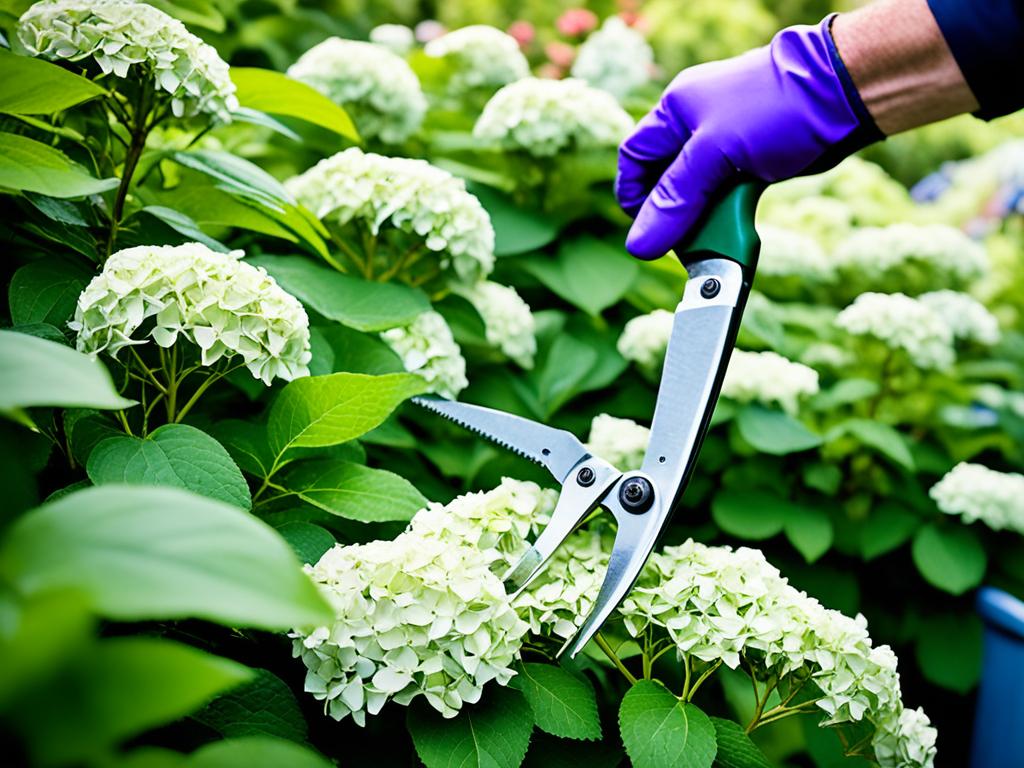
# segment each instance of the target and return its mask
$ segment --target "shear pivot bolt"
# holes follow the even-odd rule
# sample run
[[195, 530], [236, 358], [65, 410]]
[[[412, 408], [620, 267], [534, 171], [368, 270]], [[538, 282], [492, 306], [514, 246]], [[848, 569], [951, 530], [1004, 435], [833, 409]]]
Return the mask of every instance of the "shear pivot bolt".
[[596, 479], [596, 475], [594, 471], [591, 467], [585, 466], [579, 470], [577, 477], [577, 481], [580, 486], [587, 487], [592, 485]]
[[715, 278], [707, 278], [701, 286], [700, 291], [702, 297], [706, 299], [714, 298], [720, 292], [721, 286], [720, 281]]
[[654, 493], [651, 483], [643, 477], [634, 477], [624, 482], [620, 488], [619, 499], [626, 511], [635, 514], [641, 514], [647, 511], [653, 503]]

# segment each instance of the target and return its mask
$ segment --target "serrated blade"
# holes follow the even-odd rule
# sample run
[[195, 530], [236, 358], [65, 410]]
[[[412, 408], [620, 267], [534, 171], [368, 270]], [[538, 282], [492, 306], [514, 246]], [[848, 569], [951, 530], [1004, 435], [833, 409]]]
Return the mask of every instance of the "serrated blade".
[[545, 467], [562, 484], [573, 467], [590, 455], [581, 442], [569, 432], [547, 426], [531, 420], [494, 409], [427, 396], [413, 397], [413, 402], [466, 428], [525, 458]]

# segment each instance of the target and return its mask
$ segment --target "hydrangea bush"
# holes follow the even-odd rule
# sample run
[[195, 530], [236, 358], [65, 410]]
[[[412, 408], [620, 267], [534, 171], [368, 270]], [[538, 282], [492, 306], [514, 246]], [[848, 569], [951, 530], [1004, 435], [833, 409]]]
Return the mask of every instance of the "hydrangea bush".
[[426, 55], [443, 60], [453, 70], [445, 85], [453, 96], [476, 90], [493, 91], [503, 86], [529, 76], [529, 65], [515, 38], [496, 28], [486, 25], [472, 25], [446, 33], [428, 42], [424, 49]]

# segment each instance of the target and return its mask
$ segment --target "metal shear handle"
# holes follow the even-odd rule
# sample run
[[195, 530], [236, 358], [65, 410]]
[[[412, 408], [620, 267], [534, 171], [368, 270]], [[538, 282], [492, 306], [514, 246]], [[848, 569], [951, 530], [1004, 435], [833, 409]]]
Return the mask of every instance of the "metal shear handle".
[[427, 397], [414, 399], [420, 405], [458, 423], [546, 467], [564, 487], [550, 521], [527, 552], [504, 576], [507, 590], [521, 592], [544, 570], [552, 555], [585, 516], [599, 506], [605, 506], [617, 519], [618, 529], [606, 576], [591, 612], [578, 631], [560, 650], [573, 656], [583, 648], [630, 591], [662, 533], [688, 481], [714, 409], [750, 287], [759, 250], [759, 241], [754, 228], [754, 210], [764, 185], [745, 182], [729, 192], [700, 225], [694, 239], [675, 248], [690, 276], [677, 309], [664, 365], [647, 453], [640, 471], [625, 473], [590, 453], [573, 434], [495, 409]]

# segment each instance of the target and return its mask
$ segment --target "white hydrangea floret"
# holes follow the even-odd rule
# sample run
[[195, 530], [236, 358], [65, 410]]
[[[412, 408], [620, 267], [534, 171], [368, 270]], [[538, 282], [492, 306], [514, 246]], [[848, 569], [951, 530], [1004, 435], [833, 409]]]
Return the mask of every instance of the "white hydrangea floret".
[[153, 82], [157, 89], [170, 95], [173, 115], [187, 118], [204, 112], [227, 122], [238, 105], [228, 66], [213, 47], [188, 31], [181, 22], [149, 4], [130, 0], [42, 0], [32, 5], [21, 17], [17, 29], [18, 38], [29, 54], [49, 59], [77, 62], [93, 59], [104, 75], [114, 74], [118, 78], [135, 77]]
[[528, 77], [503, 87], [488, 101], [474, 128], [474, 136], [508, 150], [520, 150], [536, 157], [552, 156], [565, 151], [616, 147], [633, 128], [633, 120], [619, 105], [611, 94], [592, 87], [583, 81], [575, 78], [553, 80]]
[[453, 399], [468, 385], [465, 360], [445, 319], [436, 311], [426, 311], [417, 316], [409, 326], [390, 329], [381, 333], [381, 337], [400, 358], [406, 371], [420, 375], [427, 383], [429, 391]]
[[592, 420], [588, 441], [586, 445], [588, 451], [612, 464], [622, 472], [640, 469], [650, 438], [650, 429], [628, 419], [614, 417], [607, 414], [600, 414]]
[[812, 237], [791, 229], [770, 225], [762, 225], [757, 227], [761, 242], [761, 249], [758, 265], [759, 274], [775, 276], [792, 276], [807, 280], [821, 282], [830, 280], [834, 274], [834, 266], [819, 243]]
[[376, 26], [369, 32], [369, 38], [372, 43], [387, 48], [397, 55], [404, 56], [410, 52], [415, 45], [415, 33], [411, 28], [405, 25], [389, 23]]
[[[289, 380], [310, 374], [307, 366], [311, 358], [308, 317], [300, 302], [280, 288], [264, 269], [240, 261], [243, 252], [220, 253], [197, 242], [176, 246], [139, 246], [118, 251], [108, 258], [101, 273], [92, 280], [79, 297], [73, 321], [68, 325], [77, 335], [77, 349], [91, 354], [106, 353], [116, 356], [123, 347], [148, 343], [149, 338], [165, 349], [183, 338], [199, 347], [202, 365], [212, 365], [221, 359], [240, 356], [251, 374], [269, 385], [274, 378]], [[151, 318], [154, 324], [144, 338], [133, 337], [140, 327]]]
[[532, 369], [536, 350], [535, 321], [530, 308], [514, 288], [489, 281], [482, 281], [471, 286], [457, 286], [453, 289], [472, 304], [483, 320], [487, 342], [525, 369]]
[[471, 25], [447, 33], [428, 42], [423, 51], [429, 56], [442, 59], [450, 63], [454, 70], [448, 82], [448, 91], [457, 94], [480, 88], [495, 89], [529, 76], [529, 65], [515, 38], [494, 27], [486, 25]]
[[406, 61], [386, 47], [366, 42], [331, 37], [309, 49], [287, 71], [289, 76], [311, 86], [347, 110], [362, 136], [390, 143], [402, 142], [418, 130], [425, 114], [427, 104], [418, 79]]
[[920, 301], [900, 293], [888, 294], [868, 292], [857, 297], [854, 302], [839, 313], [835, 321], [838, 327], [853, 335], [875, 337], [891, 348], [904, 350], [915, 364], [923, 368], [940, 369], [949, 367], [954, 362], [953, 333], [946, 320]]
[[980, 520], [994, 530], [1011, 530], [1024, 535], [1024, 475], [1017, 473], [1006, 473], [997, 471], [976, 463], [960, 462], [929, 490], [929, 494], [943, 513], [960, 516], [968, 523]]
[[796, 413], [800, 398], [816, 394], [819, 390], [819, 377], [815, 370], [803, 364], [791, 361], [772, 351], [753, 352], [734, 350], [722, 386], [721, 396], [743, 403], [756, 402], [766, 405], [777, 405], [790, 413]]
[[950, 326], [956, 340], [973, 341], [986, 345], [996, 344], [1000, 338], [1000, 330], [997, 318], [979, 301], [968, 294], [951, 290], [938, 290], [919, 295], [919, 300], [943, 318]]
[[914, 709], [904, 708], [893, 712], [886, 718], [877, 723], [872, 743], [875, 758], [881, 768], [903, 768], [920, 766], [928, 768], [933, 765], [936, 754], [937, 733], [922, 708]]
[[338, 721], [350, 715], [361, 726], [367, 714], [375, 716], [389, 699], [405, 706], [420, 695], [445, 717], [454, 717], [464, 704], [479, 701], [484, 685], [492, 681], [505, 686], [515, 673], [513, 669], [527, 626], [512, 609], [500, 578], [491, 572], [487, 556], [476, 547], [409, 532], [401, 534], [394, 540], [347, 546], [336, 545], [307, 570], [335, 611], [336, 618], [332, 625], [294, 632], [294, 652], [307, 667], [305, 690], [324, 703], [325, 711]]
[[320, 161], [310, 169], [286, 182], [286, 188], [303, 205], [327, 223], [344, 227], [352, 222], [360, 222], [375, 236], [390, 227], [422, 239], [425, 247], [440, 256], [442, 269], [452, 269], [457, 280], [470, 284], [486, 277], [494, 266], [494, 231], [489, 216], [477, 198], [466, 190], [464, 181], [422, 160], [381, 156], [352, 147]]
[[650, 313], [633, 318], [626, 323], [617, 343], [617, 349], [622, 356], [635, 364], [648, 376], [655, 377], [659, 375], [672, 331], [674, 320], [674, 313], [666, 310], [658, 309]]
[[619, 16], [612, 16], [605, 20], [601, 28], [590, 35], [580, 47], [571, 69], [571, 76], [584, 80], [595, 87], [608, 92], [620, 100], [650, 80], [654, 59], [653, 50], [641, 33], [629, 26]]

